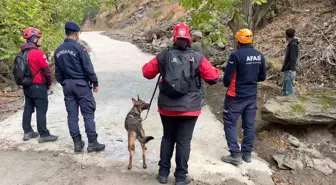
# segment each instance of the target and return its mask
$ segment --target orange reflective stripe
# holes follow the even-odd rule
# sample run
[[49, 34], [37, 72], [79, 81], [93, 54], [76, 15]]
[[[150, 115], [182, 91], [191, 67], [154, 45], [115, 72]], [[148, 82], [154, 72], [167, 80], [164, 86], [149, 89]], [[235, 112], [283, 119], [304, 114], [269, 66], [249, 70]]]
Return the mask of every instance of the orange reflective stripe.
[[236, 71], [235, 71], [232, 77], [229, 88], [228, 87], [227, 95], [234, 97], [236, 97]]

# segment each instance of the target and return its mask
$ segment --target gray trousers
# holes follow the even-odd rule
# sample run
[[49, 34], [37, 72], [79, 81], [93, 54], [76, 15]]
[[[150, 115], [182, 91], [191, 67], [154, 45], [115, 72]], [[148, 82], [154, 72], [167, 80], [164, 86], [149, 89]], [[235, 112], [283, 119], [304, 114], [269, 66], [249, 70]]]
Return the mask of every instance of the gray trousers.
[[79, 124], [78, 126], [79, 118], [79, 106], [84, 120], [85, 129], [87, 136], [97, 136], [95, 124], [94, 120], [95, 116], [96, 104], [93, 96], [92, 89], [88, 82], [84, 80], [80, 79], [69, 79], [64, 81], [62, 85], [65, 98], [65, 104], [68, 115], [68, 125], [71, 137], [75, 137], [80, 135]]

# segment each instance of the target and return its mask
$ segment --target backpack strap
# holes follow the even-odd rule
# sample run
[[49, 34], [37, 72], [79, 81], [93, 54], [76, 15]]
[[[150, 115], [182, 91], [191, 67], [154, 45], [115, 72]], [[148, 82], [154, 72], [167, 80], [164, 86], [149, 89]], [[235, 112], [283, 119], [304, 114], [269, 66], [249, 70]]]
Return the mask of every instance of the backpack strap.
[[195, 71], [193, 68], [195, 61], [195, 53], [194, 50], [191, 54], [190, 59], [189, 63], [190, 61], [190, 73], [192, 79], [195, 75], [194, 73]]
[[[195, 74], [198, 78], [197, 79], [197, 85], [200, 89], [202, 85], [201, 80], [202, 82], [202, 79], [200, 73], [200, 65], [203, 58], [198, 51], [194, 50], [193, 56], [194, 58], [195, 63], [199, 66], [197, 66], [198, 72], [199, 73]], [[195, 71], [196, 70], [192, 71], [195, 72]]]
[[[28, 63], [27, 65], [30, 67], [29, 65], [28, 56], [28, 52], [34, 50], [39, 50], [36, 48], [29, 48], [21, 51], [25, 52], [24, 53], [24, 57], [25, 55], [26, 60]], [[41, 71], [41, 67], [35, 74], [33, 74], [32, 78], [34, 81], [35, 76]], [[42, 79], [44, 80], [43, 77]]]

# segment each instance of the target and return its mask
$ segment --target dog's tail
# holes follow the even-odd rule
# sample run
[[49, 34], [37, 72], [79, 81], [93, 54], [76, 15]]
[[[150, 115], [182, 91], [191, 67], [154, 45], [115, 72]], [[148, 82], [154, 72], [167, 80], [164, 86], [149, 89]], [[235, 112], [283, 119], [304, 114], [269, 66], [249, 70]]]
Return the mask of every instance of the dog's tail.
[[154, 139], [155, 138], [151, 136], [147, 136], [142, 139], [144, 140], [140, 142], [146, 143], [150, 142], [149, 141]]
[[154, 137], [150, 136], [145, 136], [144, 130], [142, 128], [138, 128], [136, 132], [137, 136], [136, 135], [137, 139], [141, 142], [139, 143], [148, 143], [149, 141], [154, 139]]

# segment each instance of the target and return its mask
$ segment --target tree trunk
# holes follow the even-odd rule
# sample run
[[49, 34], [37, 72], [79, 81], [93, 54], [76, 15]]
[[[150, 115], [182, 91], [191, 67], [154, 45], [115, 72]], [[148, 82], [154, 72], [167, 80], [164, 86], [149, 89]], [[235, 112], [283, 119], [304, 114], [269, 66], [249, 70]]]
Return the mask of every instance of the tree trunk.
[[117, 12], [118, 14], [119, 12], [119, 1], [117, 0], [114, 1], [115, 8]]
[[[230, 28], [234, 35], [239, 29], [245, 28], [249, 28], [250, 23], [251, 25], [252, 17], [252, 9], [251, 0], [242, 0], [241, 3], [237, 4], [236, 8], [237, 7], [240, 11], [239, 12], [235, 12], [232, 19], [228, 22], [228, 24]], [[240, 18], [239, 15], [240, 13], [244, 15], [243, 20], [239, 19]]]
[[[255, 5], [255, 7], [253, 7], [251, 0], [242, 0], [236, 7], [240, 10], [239, 12], [235, 12], [232, 18], [228, 23], [229, 27], [234, 35], [239, 29], [246, 28], [252, 29], [254, 32], [257, 27], [260, 21], [263, 17], [267, 13], [271, 6], [275, 4], [278, 0], [268, 0], [267, 3], [263, 3], [262, 5]], [[242, 13], [244, 17], [241, 21], [239, 14]]]
[[265, 16], [268, 11], [278, 0], [268, 0], [267, 3], [263, 3], [265, 4], [255, 6], [253, 15], [252, 20], [252, 24], [250, 28], [254, 31], [255, 31], [262, 18]]

